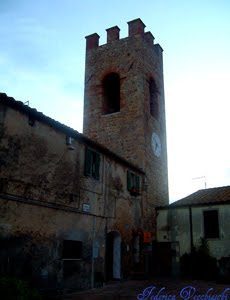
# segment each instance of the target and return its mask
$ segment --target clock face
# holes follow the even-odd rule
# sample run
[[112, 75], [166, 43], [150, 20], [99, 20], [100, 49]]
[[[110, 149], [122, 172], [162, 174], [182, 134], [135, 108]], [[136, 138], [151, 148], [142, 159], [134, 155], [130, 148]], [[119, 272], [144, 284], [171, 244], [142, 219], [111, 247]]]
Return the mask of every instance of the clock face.
[[153, 131], [151, 142], [153, 152], [155, 156], [160, 157], [161, 153], [161, 142], [159, 136], [154, 132]]

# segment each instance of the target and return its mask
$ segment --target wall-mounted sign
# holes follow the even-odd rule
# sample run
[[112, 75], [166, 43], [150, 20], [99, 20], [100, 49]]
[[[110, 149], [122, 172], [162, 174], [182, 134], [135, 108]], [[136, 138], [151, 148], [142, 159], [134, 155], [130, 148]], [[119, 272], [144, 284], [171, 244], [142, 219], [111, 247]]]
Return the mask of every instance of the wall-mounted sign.
[[151, 243], [152, 241], [152, 236], [151, 232], [149, 232], [145, 231], [143, 234], [143, 242], [146, 243]]
[[83, 203], [82, 208], [83, 212], [89, 213], [90, 211], [90, 204], [86, 203]]

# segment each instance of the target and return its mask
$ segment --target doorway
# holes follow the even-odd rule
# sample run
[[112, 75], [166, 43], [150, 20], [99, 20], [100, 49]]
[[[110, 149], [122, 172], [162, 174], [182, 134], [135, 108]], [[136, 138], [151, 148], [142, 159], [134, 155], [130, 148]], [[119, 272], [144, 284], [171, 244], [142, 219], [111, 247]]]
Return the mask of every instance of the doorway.
[[121, 279], [121, 237], [119, 232], [115, 231], [112, 231], [107, 234], [106, 243], [106, 276], [107, 280], [117, 279]]
[[158, 242], [156, 245], [156, 250], [157, 266], [157, 274], [160, 275], [171, 275], [172, 265], [172, 258], [171, 243], [169, 242]]

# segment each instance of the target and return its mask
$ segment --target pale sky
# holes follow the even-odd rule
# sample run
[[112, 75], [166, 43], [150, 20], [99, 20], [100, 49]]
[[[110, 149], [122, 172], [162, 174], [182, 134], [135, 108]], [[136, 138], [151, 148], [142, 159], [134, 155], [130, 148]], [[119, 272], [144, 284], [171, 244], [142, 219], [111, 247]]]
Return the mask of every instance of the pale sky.
[[[106, 43], [105, 29], [117, 25], [121, 28], [121, 38], [127, 36], [128, 32], [127, 22], [140, 17], [146, 26], [146, 31], [151, 31], [155, 38], [155, 42], [160, 44], [164, 50], [164, 66], [166, 113], [168, 146], [168, 160], [170, 201], [175, 201], [205, 186], [210, 187], [230, 185], [230, 139], [229, 135], [230, 123], [229, 113], [230, 105], [230, 0], [196, 0], [192, 1], [182, 0], [131, 0], [122, 1], [56, 0], [0, 0], [0, 91], [24, 102], [29, 100], [30, 106], [59, 121], [81, 132], [82, 128], [84, 73], [85, 49], [85, 36], [96, 32], [101, 36], [100, 44]], [[192, 179], [204, 176], [200, 179]]]

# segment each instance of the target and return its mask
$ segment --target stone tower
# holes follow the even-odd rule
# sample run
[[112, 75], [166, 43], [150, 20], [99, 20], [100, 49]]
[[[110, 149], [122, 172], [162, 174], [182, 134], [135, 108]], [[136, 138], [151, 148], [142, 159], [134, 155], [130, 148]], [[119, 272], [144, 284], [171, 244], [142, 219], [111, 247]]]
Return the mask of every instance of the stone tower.
[[144, 32], [145, 25], [140, 19], [128, 22], [129, 36], [120, 40], [119, 35], [120, 30], [117, 26], [107, 29], [107, 43], [99, 47], [99, 35], [95, 33], [86, 37], [86, 56], [84, 110], [84, 118], [83, 133], [87, 136], [110, 149], [114, 152], [142, 169], [146, 175], [146, 180], [142, 185], [142, 190], [145, 195], [144, 205], [145, 215], [151, 215], [155, 206], [167, 204], [168, 200], [167, 150], [166, 145], [166, 132], [164, 91], [163, 72], [162, 49], [159, 44], [154, 44], [154, 38], [151, 32]]

